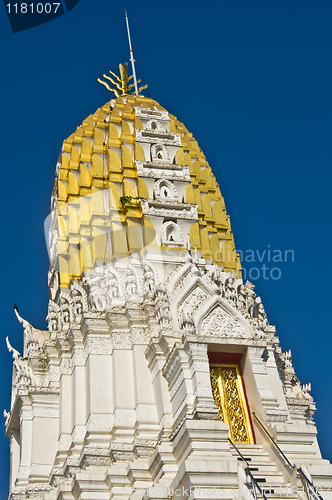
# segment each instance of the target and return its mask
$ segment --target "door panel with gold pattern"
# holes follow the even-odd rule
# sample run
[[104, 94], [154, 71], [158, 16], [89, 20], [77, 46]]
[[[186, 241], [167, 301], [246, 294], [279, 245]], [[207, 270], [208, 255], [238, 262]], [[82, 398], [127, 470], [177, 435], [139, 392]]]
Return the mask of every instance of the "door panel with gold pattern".
[[219, 410], [218, 419], [229, 424], [229, 437], [235, 443], [250, 444], [254, 443], [253, 434], [250, 421], [248, 409], [241, 376], [238, 364], [218, 364], [212, 363], [210, 367], [211, 383], [213, 395], [217, 406]]

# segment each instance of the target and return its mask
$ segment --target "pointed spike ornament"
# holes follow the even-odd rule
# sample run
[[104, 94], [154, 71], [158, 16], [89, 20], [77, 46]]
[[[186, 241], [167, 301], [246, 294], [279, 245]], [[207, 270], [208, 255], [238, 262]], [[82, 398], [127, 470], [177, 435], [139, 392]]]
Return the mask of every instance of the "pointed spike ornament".
[[6, 342], [7, 348], [10, 353], [12, 353], [13, 358], [15, 362], [19, 362], [19, 361], [22, 357], [20, 353], [14, 348], [11, 345], [9, 341], [9, 337], [7, 335], [6, 340]]
[[36, 334], [36, 332], [32, 325], [26, 320], [20, 316], [16, 302], [14, 306], [14, 311], [17, 318], [19, 322], [23, 325], [24, 331], [24, 357], [26, 354], [26, 352], [28, 344], [31, 343], [38, 344], [38, 338]]
[[131, 43], [131, 39], [130, 35], [129, 24], [128, 18], [126, 10], [125, 11], [126, 22], [127, 28], [128, 38], [129, 44], [130, 60], [132, 65], [132, 69], [134, 80], [135, 89], [135, 93], [137, 96], [139, 92], [138, 89], [136, 75], [135, 66], [134, 62], [133, 51]]
[[190, 254], [191, 252], [191, 243], [190, 234], [188, 234], [187, 245], [187, 249]]
[[198, 258], [199, 259], [197, 246], [195, 244], [195, 255], [194, 253], [195, 257], [195, 262], [198, 262]]
[[[135, 91], [131, 94], [139, 95], [142, 90], [148, 88], [147, 84], [138, 88], [138, 84], [142, 80], [137, 80], [136, 75], [133, 53], [131, 42], [128, 17], [126, 10], [125, 12], [127, 29], [129, 44], [130, 60], [131, 62], [133, 75], [128, 78], [128, 64], [126, 61], [123, 65], [121, 64], [119, 65], [120, 77], [111, 71], [109, 71], [113, 77], [103, 74], [104, 78], [110, 81], [116, 88], [113, 88], [106, 82], [98, 78], [98, 82], [105, 86], [108, 90], [112, 92], [118, 97], [128, 95], [129, 91], [135, 86]], [[135, 82], [128, 85], [128, 81], [133, 78]]]

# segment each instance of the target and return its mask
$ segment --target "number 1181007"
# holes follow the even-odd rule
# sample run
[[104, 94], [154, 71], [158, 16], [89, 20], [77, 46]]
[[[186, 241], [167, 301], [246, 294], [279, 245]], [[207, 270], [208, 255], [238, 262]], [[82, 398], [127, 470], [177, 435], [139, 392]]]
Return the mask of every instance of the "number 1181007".
[[5, 5], [8, 9], [8, 14], [17, 14], [22, 13], [20, 14], [32, 13], [30, 14], [36, 13], [40, 14], [44, 13], [48, 14], [52, 13], [55, 14], [60, 6], [60, 3], [33, 3], [29, 4], [27, 3], [23, 3], [17, 4], [19, 3], [12, 4], [10, 3]]

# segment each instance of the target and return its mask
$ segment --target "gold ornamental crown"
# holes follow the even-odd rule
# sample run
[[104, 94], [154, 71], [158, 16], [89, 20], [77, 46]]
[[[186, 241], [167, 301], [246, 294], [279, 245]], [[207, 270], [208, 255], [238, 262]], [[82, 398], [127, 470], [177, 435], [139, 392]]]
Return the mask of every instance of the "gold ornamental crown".
[[[103, 74], [103, 77], [112, 82], [112, 83], [116, 88], [110, 87], [108, 83], [98, 78], [98, 82], [104, 85], [109, 91], [114, 92], [117, 98], [121, 95], [128, 95], [129, 91], [135, 86], [134, 82], [128, 85], [129, 80], [133, 78], [133, 75], [128, 77], [128, 63], [126, 62], [123, 64], [125, 65], [119, 64], [120, 77], [111, 71], [109, 71], [113, 76], [116, 80], [111, 77], [107, 75]], [[144, 89], [145, 89], [149, 86], [145, 85], [138, 89], [138, 94]], [[141, 80], [138, 80], [137, 83], [141, 83]]]

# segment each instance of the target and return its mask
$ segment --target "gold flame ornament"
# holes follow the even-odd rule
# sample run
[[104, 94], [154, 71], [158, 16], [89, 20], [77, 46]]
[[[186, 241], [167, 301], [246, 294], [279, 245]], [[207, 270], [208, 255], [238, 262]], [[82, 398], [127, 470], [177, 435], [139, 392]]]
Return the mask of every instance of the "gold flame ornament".
[[[111, 88], [108, 83], [103, 81], [98, 77], [98, 82], [104, 85], [109, 91], [114, 92], [117, 98], [121, 95], [128, 95], [129, 91], [135, 86], [134, 82], [128, 85], [129, 80], [133, 78], [133, 74], [128, 78], [128, 63], [124, 63], [124, 65], [120, 64], [119, 63], [120, 77], [111, 71], [109, 71], [116, 80], [107, 75], [103, 74], [103, 77], [112, 82], [112, 83], [117, 88]], [[149, 85], [144, 85], [138, 89], [138, 95], [144, 88], [145, 90]], [[138, 79], [138, 83], [142, 82]]]

